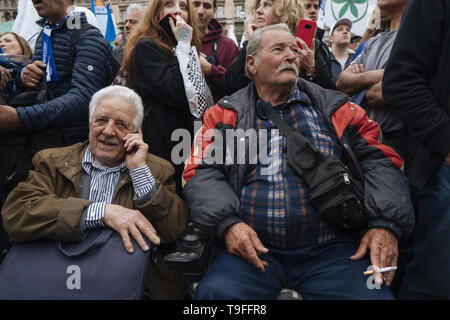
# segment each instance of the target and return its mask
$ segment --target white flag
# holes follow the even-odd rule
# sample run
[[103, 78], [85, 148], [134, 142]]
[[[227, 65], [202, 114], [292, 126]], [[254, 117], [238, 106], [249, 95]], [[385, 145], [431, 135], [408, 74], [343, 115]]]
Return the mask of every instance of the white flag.
[[40, 19], [40, 17], [35, 9], [32, 1], [25, 1], [21, 0], [23, 1], [18, 1], [18, 13], [13, 26], [12, 31], [18, 34], [28, 41], [33, 51], [34, 51], [35, 43], [38, 35], [42, 28], [36, 24], [36, 21]]

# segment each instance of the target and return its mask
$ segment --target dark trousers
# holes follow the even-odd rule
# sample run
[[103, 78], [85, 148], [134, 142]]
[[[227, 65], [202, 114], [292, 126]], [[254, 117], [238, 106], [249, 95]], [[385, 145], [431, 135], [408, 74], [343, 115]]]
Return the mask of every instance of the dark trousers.
[[226, 250], [222, 250], [216, 258], [209, 272], [202, 280], [193, 299], [203, 300], [208, 299], [230, 300], [235, 299], [243, 300], [252, 299], [275, 299], [282, 288], [290, 288], [298, 291], [303, 299], [395, 299], [390, 289], [384, 285], [377, 289], [374, 284], [372, 277], [362, 275], [370, 264], [368, 257], [357, 261], [350, 260], [350, 256], [354, 254], [359, 246], [357, 241], [346, 239], [334, 239], [324, 243], [297, 250], [282, 250], [270, 248], [268, 254], [261, 255], [261, 259], [269, 263], [264, 272], [259, 271], [242, 258], [229, 254]]
[[407, 267], [399, 297], [402, 299], [450, 299], [450, 251], [449, 247], [450, 241], [450, 165], [443, 162], [439, 169], [427, 182], [424, 188], [416, 192], [416, 196], [418, 216], [415, 233], [413, 238], [414, 246], [414, 257]]
[[[5, 230], [4, 231], [3, 222], [1, 216], [0, 217], [0, 264], [6, 254], [6, 251], [9, 246], [8, 236]], [[9, 190], [0, 189], [0, 211], [9, 193]]]

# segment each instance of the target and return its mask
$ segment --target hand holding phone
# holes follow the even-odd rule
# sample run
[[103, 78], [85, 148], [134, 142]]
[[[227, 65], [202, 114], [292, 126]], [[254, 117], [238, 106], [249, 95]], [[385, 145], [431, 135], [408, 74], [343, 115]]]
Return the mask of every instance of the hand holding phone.
[[180, 15], [176, 15], [176, 26], [173, 21], [169, 21], [170, 24], [173, 32], [178, 42], [182, 42], [186, 43], [190, 45], [192, 40], [192, 27], [182, 19]]
[[[316, 22], [305, 19], [301, 19], [298, 24], [297, 27], [296, 35], [295, 36], [303, 40], [309, 48], [312, 48], [312, 43], [313, 41], [316, 28]], [[302, 48], [301, 44], [298, 44], [300, 49], [302, 49]]]
[[142, 130], [143, 129], [139, 129], [137, 133], [130, 133], [123, 137], [124, 147], [126, 154], [125, 159], [127, 167], [130, 171], [139, 167], [146, 165], [146, 161], [148, 150], [148, 145], [143, 141]]
[[179, 43], [178, 42], [173, 32], [170, 22], [171, 19], [174, 25], [176, 25], [176, 19], [173, 15], [169, 13], [159, 20], [159, 24], [163, 32], [170, 42], [175, 46]]

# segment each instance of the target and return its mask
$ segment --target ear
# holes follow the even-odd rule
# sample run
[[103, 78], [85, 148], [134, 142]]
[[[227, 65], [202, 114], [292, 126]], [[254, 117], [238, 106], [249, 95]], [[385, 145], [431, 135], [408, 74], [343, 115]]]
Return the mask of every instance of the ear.
[[333, 39], [334, 40], [332, 35], [329, 35], [328, 40], [330, 43], [331, 45], [333, 43]]
[[256, 58], [250, 55], [249, 54], [246, 58], [246, 61], [249, 72], [253, 75], [255, 75], [257, 72], [257, 67], [259, 63], [258, 62]]

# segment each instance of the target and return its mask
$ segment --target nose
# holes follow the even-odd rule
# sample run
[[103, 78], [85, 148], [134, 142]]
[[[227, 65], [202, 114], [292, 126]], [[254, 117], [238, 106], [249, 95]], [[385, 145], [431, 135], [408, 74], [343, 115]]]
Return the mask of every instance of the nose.
[[105, 126], [102, 132], [105, 135], [111, 137], [116, 135], [115, 126], [113, 121], [109, 121]]
[[179, 3], [176, 3], [174, 9], [174, 11], [172, 13], [175, 17], [179, 15], [181, 15], [181, 9]]
[[260, 6], [257, 8], [256, 13], [258, 15], [262, 15], [263, 13], [263, 8], [261, 3]]
[[294, 61], [299, 57], [297, 52], [295, 52], [292, 48], [288, 48], [287, 51], [285, 58], [288, 61], [292, 62]]

